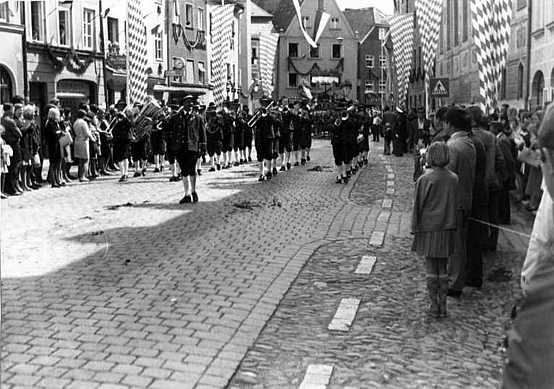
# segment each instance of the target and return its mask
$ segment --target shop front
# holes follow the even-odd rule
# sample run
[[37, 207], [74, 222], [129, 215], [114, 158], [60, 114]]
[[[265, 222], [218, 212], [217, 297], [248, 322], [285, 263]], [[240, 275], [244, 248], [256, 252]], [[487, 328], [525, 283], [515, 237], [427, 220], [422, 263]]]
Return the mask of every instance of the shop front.
[[71, 109], [74, 114], [77, 111], [81, 103], [97, 104], [96, 97], [97, 96], [96, 89], [96, 84], [92, 82], [82, 80], [70, 79], [64, 79], [57, 82], [56, 89], [56, 96], [60, 101], [62, 107]]

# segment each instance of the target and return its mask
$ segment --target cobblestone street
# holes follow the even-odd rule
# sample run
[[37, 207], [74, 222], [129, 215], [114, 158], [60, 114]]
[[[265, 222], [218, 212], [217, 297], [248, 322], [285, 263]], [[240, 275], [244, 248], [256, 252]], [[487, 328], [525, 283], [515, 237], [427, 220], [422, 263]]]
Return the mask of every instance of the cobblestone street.
[[[346, 185], [335, 184], [330, 142], [317, 139], [312, 150], [312, 161], [261, 183], [257, 181], [257, 169], [253, 163], [222, 171], [204, 174], [199, 178], [199, 204], [179, 205], [183, 185], [169, 182], [167, 173], [149, 175], [120, 184], [114, 176], [62, 189], [44, 189], [2, 201], [2, 388], [253, 388], [325, 388], [307, 383], [309, 365], [330, 365], [329, 388], [498, 388], [501, 373], [501, 348], [512, 304], [519, 295], [518, 276], [527, 243], [525, 239], [503, 231], [498, 252], [486, 255], [485, 283], [481, 292], [467, 287], [460, 301], [449, 299], [449, 318], [439, 322], [427, 319], [423, 261], [410, 253], [413, 156], [382, 157], [382, 144], [373, 144], [371, 162]], [[342, 299], [359, 299], [357, 314], [346, 332], [328, 329]], [[514, 229], [529, 234], [532, 221], [516, 213]], [[362, 258], [375, 257], [368, 274], [355, 274]], [[513, 273], [511, 279], [500, 282], [486, 279], [501, 270]]]

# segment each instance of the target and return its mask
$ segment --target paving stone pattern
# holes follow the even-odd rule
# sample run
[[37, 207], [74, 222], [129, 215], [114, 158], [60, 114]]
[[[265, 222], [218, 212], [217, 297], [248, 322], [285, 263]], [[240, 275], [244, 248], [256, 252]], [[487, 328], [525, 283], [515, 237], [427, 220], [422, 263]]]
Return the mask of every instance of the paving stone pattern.
[[[312, 255], [254, 345], [247, 353], [228, 389], [298, 388], [307, 369], [314, 364], [333, 366], [334, 370], [328, 388], [422, 388], [499, 388], [503, 355], [502, 345], [506, 330], [511, 325], [509, 315], [513, 302], [520, 297], [518, 276], [526, 246], [524, 239], [514, 243], [514, 235], [502, 231], [498, 253], [488, 253], [485, 259], [485, 278], [488, 279], [499, 271], [513, 275], [499, 282], [486, 281], [481, 291], [465, 287], [462, 299], [448, 299], [449, 318], [438, 321], [427, 316], [428, 302], [425, 287], [425, 262], [410, 252], [409, 222], [413, 189], [411, 155], [402, 158], [374, 156], [370, 169], [363, 170], [348, 199], [361, 207], [370, 208], [375, 220], [364, 231], [382, 231], [386, 233], [384, 246], [378, 247], [369, 244], [371, 234], [354, 239], [345, 236], [323, 245]], [[361, 299], [361, 304], [349, 332], [329, 331], [328, 326], [332, 321], [340, 301], [346, 298]], [[395, 196], [387, 195], [383, 169], [376, 161], [387, 163], [395, 173]], [[355, 273], [360, 261], [369, 255], [377, 258], [371, 275]], [[516, 213], [512, 228], [529, 234], [532, 221]], [[393, 212], [378, 210], [384, 197], [394, 199]]]

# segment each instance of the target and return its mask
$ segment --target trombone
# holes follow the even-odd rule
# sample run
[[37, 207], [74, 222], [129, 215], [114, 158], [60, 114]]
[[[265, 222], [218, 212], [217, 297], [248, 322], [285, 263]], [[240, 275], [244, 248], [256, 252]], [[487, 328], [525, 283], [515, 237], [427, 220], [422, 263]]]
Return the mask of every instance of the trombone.
[[272, 100], [269, 104], [265, 107], [260, 108], [250, 120], [249, 120], [247, 124], [249, 127], [253, 127], [257, 122], [260, 118], [262, 114], [262, 110], [265, 108], [267, 110], [269, 110], [271, 106], [276, 102]]

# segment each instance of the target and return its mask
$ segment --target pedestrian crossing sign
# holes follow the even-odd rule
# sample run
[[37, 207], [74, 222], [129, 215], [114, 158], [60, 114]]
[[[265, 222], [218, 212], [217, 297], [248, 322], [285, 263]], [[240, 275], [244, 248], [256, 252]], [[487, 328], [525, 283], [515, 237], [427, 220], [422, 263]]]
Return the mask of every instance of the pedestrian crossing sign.
[[434, 98], [440, 97], [449, 97], [449, 79], [447, 78], [431, 78], [430, 81], [430, 97], [436, 97]]

